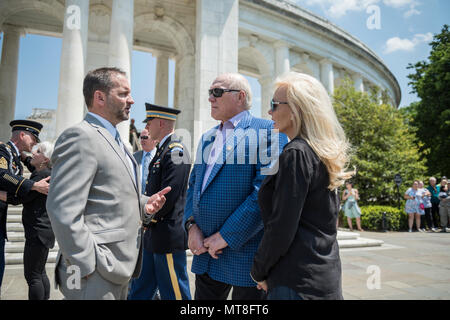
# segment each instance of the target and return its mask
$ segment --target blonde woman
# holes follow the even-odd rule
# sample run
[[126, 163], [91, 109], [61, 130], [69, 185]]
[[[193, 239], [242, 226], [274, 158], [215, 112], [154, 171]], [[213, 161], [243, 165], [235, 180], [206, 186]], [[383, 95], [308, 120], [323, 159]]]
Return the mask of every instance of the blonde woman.
[[348, 181], [344, 184], [347, 186], [342, 195], [342, 201], [345, 201], [343, 208], [350, 230], [353, 231], [352, 220], [355, 217], [356, 221], [358, 231], [364, 231], [361, 226], [361, 211], [357, 203], [359, 199], [359, 195], [358, 190], [353, 188], [353, 184]]
[[257, 283], [257, 287], [268, 292], [268, 299], [342, 299], [341, 272], [336, 224], [339, 210], [339, 197], [336, 189], [352, 176], [352, 172], [346, 172], [349, 145], [342, 128], [337, 119], [328, 94], [320, 82], [309, 75], [291, 72], [276, 80], [275, 91], [269, 112], [274, 122], [274, 128], [287, 135], [290, 139], [279, 158], [279, 170], [275, 175], [269, 176], [263, 181], [258, 196], [264, 228], [264, 235], [254, 259], [251, 275]]

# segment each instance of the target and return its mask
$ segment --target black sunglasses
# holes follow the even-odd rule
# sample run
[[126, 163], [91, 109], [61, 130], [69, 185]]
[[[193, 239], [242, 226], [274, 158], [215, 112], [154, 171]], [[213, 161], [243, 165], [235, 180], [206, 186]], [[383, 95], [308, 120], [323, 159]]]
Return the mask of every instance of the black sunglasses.
[[214, 89], [209, 89], [209, 96], [212, 95], [217, 98], [222, 96], [224, 92], [239, 92], [242, 90], [231, 89], [213, 88]]
[[147, 136], [140, 136], [140, 139], [144, 139], [145, 140], [150, 138]]
[[270, 109], [272, 112], [276, 110], [277, 106], [280, 104], [288, 104], [288, 102], [284, 102], [274, 101], [272, 98], [271, 103], [271, 107]]

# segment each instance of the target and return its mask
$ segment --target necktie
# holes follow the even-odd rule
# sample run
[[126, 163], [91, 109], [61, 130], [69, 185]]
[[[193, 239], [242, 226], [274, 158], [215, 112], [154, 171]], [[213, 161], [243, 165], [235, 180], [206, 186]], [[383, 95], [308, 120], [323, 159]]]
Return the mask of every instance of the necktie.
[[149, 172], [149, 166], [151, 159], [150, 155], [151, 155], [150, 151], [145, 154], [143, 166], [142, 186], [142, 193], [145, 193], [146, 189], [146, 182], [148, 178]]
[[132, 161], [125, 150], [125, 148], [123, 143], [121, 140], [120, 135], [118, 131], [116, 131], [116, 134], [115, 139], [123, 153], [128, 163], [129, 167], [132, 171], [134, 174], [134, 180], [135, 184], [137, 182], [136, 173], [136, 169]]
[[121, 140], [120, 135], [118, 131], [116, 131], [116, 134], [115, 139], [119, 146], [123, 152], [125, 155], [126, 153], [124, 149], [124, 146]]

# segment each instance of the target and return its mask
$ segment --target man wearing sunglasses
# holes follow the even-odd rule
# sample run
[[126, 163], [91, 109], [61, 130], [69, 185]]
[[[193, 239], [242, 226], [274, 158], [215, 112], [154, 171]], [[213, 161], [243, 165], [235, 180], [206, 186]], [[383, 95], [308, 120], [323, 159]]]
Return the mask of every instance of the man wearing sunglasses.
[[[160, 210], [148, 224], [144, 225], [146, 229], [144, 236], [143, 266], [140, 276], [132, 281], [128, 300], [153, 300], [158, 289], [161, 300], [191, 300], [187, 267], [187, 236], [183, 224], [183, 212], [185, 203], [187, 186], [191, 164], [190, 156], [180, 137], [175, 134], [175, 123], [180, 110], [146, 103], [146, 119], [145, 119], [147, 134], [151, 139], [158, 141], [156, 153], [148, 167], [145, 190], [146, 194], [152, 194], [153, 190], [165, 186], [171, 186], [170, 197], [167, 193], [165, 207]], [[146, 135], [145, 131], [140, 136]]]
[[156, 152], [157, 141], [150, 138], [149, 134], [147, 129], [143, 129], [140, 134], [140, 141], [142, 150], [136, 151], [133, 155], [140, 167], [141, 171], [141, 180], [142, 187], [141, 189], [142, 193], [145, 193], [146, 186], [148, 174], [149, 168], [148, 170], [149, 165], [153, 158]]
[[[188, 245], [193, 254], [192, 272], [196, 274], [195, 300], [211, 299], [226, 300], [232, 287], [233, 289], [232, 300], [259, 300], [264, 298], [264, 292], [257, 289], [250, 275], [252, 260], [261, 239], [263, 231], [257, 197], [259, 187], [264, 177], [262, 171], [270, 166], [271, 162], [262, 162], [260, 156], [253, 159], [250, 155], [250, 148], [255, 155], [267, 154], [266, 148], [271, 148], [271, 142], [278, 141], [279, 147], [271, 155], [273, 160], [277, 157], [287, 140], [285, 135], [271, 137], [272, 121], [253, 117], [250, 113], [252, 99], [250, 85], [244, 77], [238, 74], [223, 74], [215, 79], [209, 90], [209, 101], [211, 105], [211, 116], [221, 123], [203, 135], [199, 144], [196, 161], [190, 177], [185, 213], [185, 226], [188, 231]], [[267, 138], [267, 143], [259, 144]], [[249, 137], [257, 137], [256, 141]]]

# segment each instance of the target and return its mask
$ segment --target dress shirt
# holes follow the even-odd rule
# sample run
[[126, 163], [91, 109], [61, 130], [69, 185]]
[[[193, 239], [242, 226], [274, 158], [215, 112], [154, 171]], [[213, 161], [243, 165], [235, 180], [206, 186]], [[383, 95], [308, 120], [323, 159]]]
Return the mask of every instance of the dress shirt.
[[234, 129], [243, 118], [247, 115], [248, 111], [245, 110], [239, 113], [230, 119], [220, 124], [220, 125], [217, 129], [215, 138], [207, 163], [207, 167], [204, 176], [202, 187], [202, 192], [203, 192], [214, 165], [217, 161], [220, 154], [222, 154], [223, 146], [225, 145], [229, 132]]
[[156, 148], [153, 148], [151, 151], [147, 152], [143, 150], [143, 154], [141, 162], [141, 171], [142, 189], [142, 193], [146, 194], [145, 193], [146, 184], [148, 176], [149, 170], [149, 165], [153, 158], [156, 152]]
[[[101, 122], [101, 123], [104, 127], [111, 135], [115, 141], [117, 141], [116, 136], [118, 132], [115, 126], [114, 126], [107, 120], [97, 114], [91, 112], [87, 112], [91, 115]], [[137, 182], [136, 179], [137, 175], [136, 174], [136, 169], [133, 162], [128, 153], [124, 150], [123, 150], [126, 156], [126, 158], [135, 178], [135, 182]]]
[[169, 136], [173, 134], [174, 133], [170, 133], [164, 137], [158, 144], [158, 147], [162, 146], [164, 143], [169, 137]]

